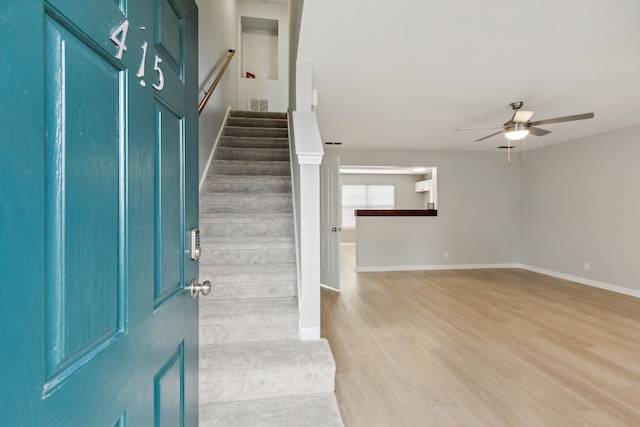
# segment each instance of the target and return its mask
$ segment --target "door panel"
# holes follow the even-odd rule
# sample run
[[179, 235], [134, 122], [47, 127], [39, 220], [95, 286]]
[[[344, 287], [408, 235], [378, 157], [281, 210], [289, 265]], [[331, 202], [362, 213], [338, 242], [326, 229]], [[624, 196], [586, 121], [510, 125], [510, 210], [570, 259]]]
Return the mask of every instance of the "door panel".
[[339, 178], [339, 157], [333, 157], [325, 156], [322, 161], [320, 170], [321, 186], [321, 225], [320, 229], [321, 237], [321, 283], [335, 290], [340, 290], [340, 241], [339, 232], [341, 229], [341, 196]]
[[[119, 230], [125, 214], [121, 208], [123, 176], [119, 160], [123, 147], [117, 124], [122, 117], [119, 99], [123, 91], [121, 73], [105, 56], [97, 53], [51, 18], [45, 17], [46, 54], [45, 59], [45, 117], [48, 130], [46, 144], [46, 260], [45, 311], [47, 315], [46, 350], [46, 393], [50, 392], [71, 371], [79, 369], [78, 364], [86, 364], [97, 351], [106, 347], [123, 330], [124, 318], [121, 288], [125, 282], [119, 272], [123, 270], [123, 243]], [[103, 101], [96, 105], [85, 94], [88, 87]]]
[[184, 246], [174, 244], [183, 242], [183, 205], [175, 201], [181, 200], [183, 183], [182, 173], [183, 145], [183, 118], [170, 111], [166, 106], [156, 103], [156, 186], [155, 190], [156, 204], [156, 240], [162, 243], [156, 246], [156, 270], [155, 274], [156, 288], [156, 307], [183, 287], [182, 278]]
[[192, 0], [89, 1], [61, 0], [8, 0], [0, 3], [0, 41], [4, 49], [0, 62], [10, 80], [2, 79], [2, 93], [12, 97], [11, 110], [3, 106], [2, 116], [8, 125], [0, 127], [0, 280], [0, 328], [5, 347], [0, 354], [0, 367], [4, 384], [0, 391], [0, 412], [3, 424], [29, 426], [197, 425], [198, 302], [182, 289], [198, 274], [198, 265], [186, 252], [188, 231], [198, 226], [197, 171], [197, 8]]
[[183, 42], [184, 44], [184, 19], [179, 10], [173, 2], [168, 0], [158, 0], [159, 13], [157, 15], [156, 29], [158, 27], [157, 40], [159, 47], [163, 52], [163, 59], [173, 70], [175, 74], [181, 78], [183, 77], [184, 69]]
[[168, 427], [184, 425], [184, 396], [182, 392], [184, 385], [184, 346], [181, 344], [175, 352], [154, 377], [154, 425], [157, 427], [164, 426]]

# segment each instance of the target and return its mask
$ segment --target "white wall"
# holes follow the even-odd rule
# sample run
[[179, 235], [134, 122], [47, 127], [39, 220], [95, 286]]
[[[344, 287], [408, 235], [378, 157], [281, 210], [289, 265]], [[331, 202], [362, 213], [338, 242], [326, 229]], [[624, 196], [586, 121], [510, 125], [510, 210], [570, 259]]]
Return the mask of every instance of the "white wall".
[[[420, 164], [438, 167], [438, 216], [422, 218], [421, 230], [429, 235], [429, 254], [421, 259], [422, 265], [441, 265], [506, 264], [518, 263], [520, 259], [519, 248], [519, 160], [514, 158], [510, 164], [506, 162], [506, 153], [402, 151], [397, 150], [355, 150], [327, 148], [339, 152], [341, 164], [365, 165], [409, 166]], [[397, 247], [382, 247], [378, 255], [382, 258], [388, 256], [398, 260], [402, 253]], [[450, 254], [445, 260], [444, 251]]]
[[242, 16], [278, 20], [278, 80], [270, 80], [257, 75], [255, 79], [240, 78], [240, 70], [237, 70], [238, 82], [238, 94], [237, 103], [240, 109], [248, 109], [248, 97], [270, 98], [270, 110], [286, 112], [288, 107], [289, 69], [289, 7], [286, 3], [272, 2], [264, 2], [256, 0], [238, 0], [237, 31], [237, 40], [242, 39], [240, 21]]
[[[424, 179], [424, 175], [377, 174], [340, 174], [340, 184], [389, 184], [395, 186], [395, 209], [426, 209], [424, 193], [415, 193], [415, 182]], [[348, 242], [352, 243], [355, 242], [355, 230], [351, 229], [347, 229], [343, 226], [340, 235], [340, 241], [344, 243]]]
[[302, 18], [302, 13], [304, 6], [304, 0], [289, 0], [289, 15], [290, 29], [289, 52], [290, 57], [289, 68], [289, 108], [293, 111], [297, 111], [296, 92], [296, 82], [297, 78], [296, 73], [297, 56], [298, 50], [300, 31], [300, 26]]
[[242, 39], [242, 55], [241, 68], [242, 66], [241, 76], [246, 76], [246, 71], [255, 75], [257, 79], [278, 79], [278, 47], [279, 37], [269, 32], [251, 31], [243, 30]]
[[[225, 59], [229, 49], [237, 49], [237, 0], [195, 0], [199, 8], [199, 77], [200, 99], [204, 98], [204, 93], [215, 77]], [[222, 126], [228, 107], [237, 108], [238, 64], [237, 52], [226, 72], [201, 115], [199, 123], [199, 170], [201, 179], [205, 172], [206, 166], [219, 130]]]
[[[618, 131], [530, 151], [520, 167], [521, 255], [522, 264], [540, 269], [633, 290], [640, 291], [640, 164], [640, 125]], [[590, 271], [585, 271], [584, 262], [590, 263]]]

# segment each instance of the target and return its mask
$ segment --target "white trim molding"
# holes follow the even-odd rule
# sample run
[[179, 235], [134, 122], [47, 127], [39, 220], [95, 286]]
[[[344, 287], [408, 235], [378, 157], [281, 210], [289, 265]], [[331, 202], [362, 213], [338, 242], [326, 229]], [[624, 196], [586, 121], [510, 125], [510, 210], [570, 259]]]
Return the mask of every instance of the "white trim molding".
[[519, 265], [522, 269], [542, 274], [566, 280], [589, 286], [622, 294], [638, 298], [640, 298], [640, 291], [633, 289], [623, 287], [576, 276], [557, 272], [536, 267], [527, 265]]
[[381, 272], [404, 271], [441, 270], [477, 269], [497, 269], [520, 268], [520, 264], [462, 264], [458, 265], [417, 265], [395, 266], [355, 267], [355, 272]]
[[298, 289], [298, 301], [300, 312], [299, 334], [301, 340], [314, 340], [320, 338], [320, 166], [324, 152], [315, 113], [294, 111], [292, 115], [293, 130], [292, 130], [296, 156], [294, 167], [297, 176], [294, 176], [295, 186], [299, 191], [296, 195], [296, 202], [299, 206], [298, 228], [300, 233], [299, 240], [300, 261], [299, 266], [300, 275]]
[[299, 328], [299, 336], [300, 340], [305, 341], [319, 340], [320, 338], [320, 328], [318, 327], [301, 328], [303, 327]]

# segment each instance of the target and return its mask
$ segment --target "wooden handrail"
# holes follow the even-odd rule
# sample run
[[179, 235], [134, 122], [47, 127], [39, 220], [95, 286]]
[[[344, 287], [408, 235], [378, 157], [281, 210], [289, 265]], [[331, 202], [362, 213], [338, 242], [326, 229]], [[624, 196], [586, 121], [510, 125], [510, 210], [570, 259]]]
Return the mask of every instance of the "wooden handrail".
[[205, 107], [208, 101], [227, 68], [236, 51], [232, 49], [229, 49], [229, 53], [221, 69], [218, 73], [216, 77], [203, 98], [198, 107], [198, 114], [201, 114]]

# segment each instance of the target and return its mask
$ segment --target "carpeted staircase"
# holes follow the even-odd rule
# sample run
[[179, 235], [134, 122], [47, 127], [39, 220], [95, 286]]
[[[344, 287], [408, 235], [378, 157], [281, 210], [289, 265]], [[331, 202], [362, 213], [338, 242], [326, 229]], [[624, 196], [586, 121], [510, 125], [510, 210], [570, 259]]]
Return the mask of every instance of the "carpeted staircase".
[[203, 254], [200, 260], [200, 278], [211, 281], [213, 288], [211, 294], [200, 299], [200, 426], [343, 426], [334, 393], [335, 363], [327, 340], [304, 341], [298, 340], [298, 311], [289, 147], [286, 113], [259, 113], [232, 111], [228, 119], [201, 195], [200, 229]]

